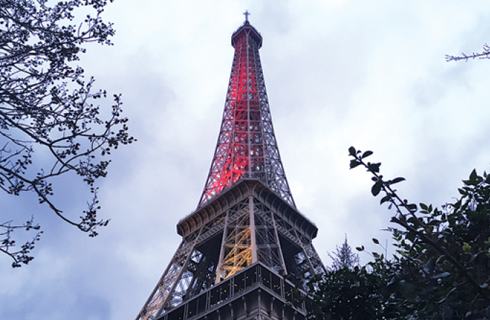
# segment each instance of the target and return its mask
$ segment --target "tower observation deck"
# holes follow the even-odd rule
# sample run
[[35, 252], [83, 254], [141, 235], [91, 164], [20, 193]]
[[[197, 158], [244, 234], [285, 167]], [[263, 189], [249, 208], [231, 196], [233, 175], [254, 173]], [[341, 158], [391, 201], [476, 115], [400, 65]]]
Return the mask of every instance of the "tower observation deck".
[[259, 54], [263, 38], [248, 21], [248, 12], [244, 24], [233, 33], [231, 43], [235, 51], [218, 141], [206, 183], [196, 210], [178, 222], [177, 231], [182, 238], [181, 243], [158, 283], [138, 315], [137, 320], [206, 320], [244, 319], [304, 320], [308, 307], [301, 297], [303, 288], [297, 287], [286, 279], [285, 275], [292, 275], [300, 279], [324, 271], [324, 267], [312, 244], [312, 240], [317, 234], [317, 227], [297, 210], [285, 175], [274, 133]]

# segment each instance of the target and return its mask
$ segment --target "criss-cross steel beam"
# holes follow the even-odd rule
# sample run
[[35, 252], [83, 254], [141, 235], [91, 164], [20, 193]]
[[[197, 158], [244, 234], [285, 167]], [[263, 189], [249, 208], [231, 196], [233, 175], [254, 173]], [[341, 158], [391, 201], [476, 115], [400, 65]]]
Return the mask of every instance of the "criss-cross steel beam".
[[247, 21], [232, 35], [232, 44], [235, 48], [235, 52], [225, 104], [222, 123], [216, 149], [207, 180], [198, 207], [202, 206], [222, 192], [222, 190], [231, 186], [242, 178], [255, 178], [260, 180], [292, 206], [295, 206], [280, 157], [274, 133], [259, 53], [262, 42], [262, 36]]

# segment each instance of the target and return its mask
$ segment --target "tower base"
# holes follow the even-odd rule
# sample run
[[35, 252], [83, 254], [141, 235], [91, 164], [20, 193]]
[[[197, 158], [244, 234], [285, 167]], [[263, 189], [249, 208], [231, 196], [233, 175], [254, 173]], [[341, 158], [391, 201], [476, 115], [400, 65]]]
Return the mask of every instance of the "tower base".
[[306, 312], [304, 294], [300, 291], [289, 281], [272, 271], [264, 265], [259, 262], [254, 264], [187, 301], [182, 303], [177, 307], [156, 318], [158, 320], [240, 320], [259, 319], [282, 320], [306, 320]]

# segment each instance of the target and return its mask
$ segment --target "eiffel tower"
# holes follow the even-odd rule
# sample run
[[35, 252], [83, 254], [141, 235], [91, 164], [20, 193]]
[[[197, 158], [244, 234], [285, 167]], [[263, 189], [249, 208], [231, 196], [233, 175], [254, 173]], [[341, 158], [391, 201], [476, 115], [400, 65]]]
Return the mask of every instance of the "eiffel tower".
[[285, 175], [273, 129], [259, 53], [262, 43], [262, 37], [248, 21], [249, 12], [245, 12], [246, 19], [243, 25], [232, 34], [231, 43], [235, 51], [219, 137], [208, 177], [203, 192], [196, 210], [178, 222], [177, 231], [182, 241], [170, 263], [136, 319], [141, 320], [207, 320], [244, 319], [304, 320], [308, 309], [304, 298], [303, 284], [289, 282], [288, 274], [297, 280], [324, 271], [324, 267], [312, 244], [318, 230], [315, 225], [297, 210]]

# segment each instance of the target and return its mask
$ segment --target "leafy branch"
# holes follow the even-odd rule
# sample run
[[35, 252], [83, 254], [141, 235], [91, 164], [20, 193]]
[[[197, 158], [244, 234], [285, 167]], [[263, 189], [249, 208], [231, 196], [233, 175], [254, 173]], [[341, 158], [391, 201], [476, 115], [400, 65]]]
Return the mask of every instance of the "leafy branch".
[[[372, 196], [378, 196], [381, 192], [383, 195], [379, 203], [390, 203], [390, 207], [394, 207], [396, 212], [391, 221], [403, 227], [405, 231], [402, 245], [409, 251], [401, 252], [408, 258], [412, 250], [423, 254], [422, 245], [425, 245], [439, 253], [438, 262], [447, 261], [458, 271], [474, 291], [488, 302], [490, 298], [488, 279], [478, 280], [472, 263], [478, 256], [473, 256], [463, 262], [460, 257], [469, 249], [463, 245], [455, 249], [448, 244], [445, 236], [449, 228], [436, 228], [456, 217], [432, 209], [432, 206], [421, 204], [422, 214], [431, 214], [431, 216], [421, 217], [417, 215], [418, 208], [416, 204], [410, 203], [405, 199], [400, 198], [393, 186], [398, 183], [405, 180], [402, 176], [391, 180], [384, 180], [380, 172], [380, 163], [365, 162], [365, 159], [373, 154], [372, 150], [363, 152], [350, 146], [349, 154], [352, 158], [349, 165], [351, 169], [361, 166], [365, 168], [372, 176], [374, 183], [371, 189]], [[465, 196], [473, 196], [478, 193], [471, 193], [471, 186], [475, 187], [482, 183], [490, 183], [490, 176], [485, 179], [477, 175], [474, 170], [469, 180], [463, 182], [467, 185], [459, 191]], [[460, 208], [467, 209], [470, 202], [463, 202], [459, 201], [453, 206]], [[399, 231], [394, 229], [394, 236], [401, 240]], [[405, 246], [405, 240], [411, 242], [412, 246]], [[433, 217], [442, 217], [439, 221]], [[454, 290], [461, 286], [460, 282]]]

